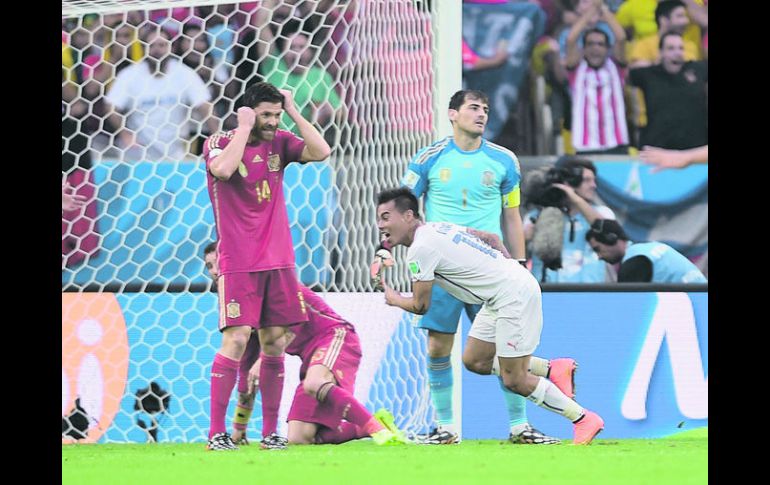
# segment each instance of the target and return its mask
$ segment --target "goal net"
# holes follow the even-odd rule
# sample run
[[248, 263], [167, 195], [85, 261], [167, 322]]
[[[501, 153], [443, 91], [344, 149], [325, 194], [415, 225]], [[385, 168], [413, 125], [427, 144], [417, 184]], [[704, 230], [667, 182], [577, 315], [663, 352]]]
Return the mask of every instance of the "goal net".
[[[397, 424], [412, 432], [424, 432], [433, 421], [425, 370], [425, 335], [411, 324], [411, 316], [387, 306], [370, 284], [368, 267], [378, 240], [375, 216], [375, 195], [382, 189], [397, 186], [410, 157], [441, 135], [446, 102], [459, 85], [459, 76], [442, 75], [441, 63], [459, 66], [440, 54], [455, 41], [459, 49], [459, 28], [438, 29], [439, 8], [459, 14], [459, 2], [403, 0], [354, 0], [227, 2], [205, 1], [62, 1], [62, 190], [85, 196], [85, 206], [62, 214], [62, 440], [143, 441], [202, 441], [208, 430], [209, 370], [221, 338], [217, 329], [217, 300], [204, 267], [203, 248], [217, 238], [201, 154], [203, 140], [213, 132], [235, 128], [235, 114], [246, 86], [263, 80], [292, 90], [301, 113], [319, 129], [333, 150], [324, 163], [292, 164], [286, 169], [284, 189], [300, 281], [323, 295], [335, 309], [356, 325], [365, 350], [355, 394], [371, 411], [384, 406], [395, 413]], [[290, 375], [299, 363], [287, 355], [287, 378], [280, 416], [285, 416], [297, 381]], [[401, 248], [390, 281], [399, 290], [409, 289]], [[164, 71], [163, 76], [127, 77], [126, 70], [141, 64]], [[258, 395], [249, 432], [258, 435], [261, 409]], [[285, 115], [281, 127], [298, 132]]]

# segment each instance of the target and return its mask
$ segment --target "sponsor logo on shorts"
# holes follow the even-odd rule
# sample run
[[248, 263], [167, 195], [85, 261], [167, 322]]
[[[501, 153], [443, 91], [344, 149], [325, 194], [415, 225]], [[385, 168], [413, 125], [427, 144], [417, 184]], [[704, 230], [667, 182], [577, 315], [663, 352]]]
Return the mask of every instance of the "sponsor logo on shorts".
[[337, 371], [336, 369], [336, 373], [337, 375], [339, 380], [345, 379], [344, 378], [343, 371], [338, 369]]
[[297, 292], [299, 302], [300, 304], [302, 313], [305, 314], [307, 313], [305, 299], [304, 301], [304, 296], [301, 291]]
[[241, 316], [240, 307], [239, 303], [235, 302], [236, 301], [232, 301], [226, 305], [226, 313], [228, 318], [237, 318]]

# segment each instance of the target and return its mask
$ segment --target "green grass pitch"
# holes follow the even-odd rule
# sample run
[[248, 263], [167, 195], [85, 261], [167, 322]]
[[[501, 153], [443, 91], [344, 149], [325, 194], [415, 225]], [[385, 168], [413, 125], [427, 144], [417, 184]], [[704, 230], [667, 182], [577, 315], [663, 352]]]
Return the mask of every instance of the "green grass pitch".
[[572, 446], [569, 442], [556, 446], [536, 446], [512, 445], [500, 440], [466, 440], [460, 445], [438, 446], [415, 445], [379, 447], [369, 440], [361, 440], [341, 445], [295, 446], [285, 450], [260, 450], [256, 443], [232, 452], [205, 452], [203, 443], [62, 445], [62, 484], [134, 484], [138, 485], [268, 483], [279, 485], [294, 483], [308, 484], [331, 483], [346, 485], [364, 484], [407, 483], [471, 484], [524, 483], [535, 485], [554, 484], [705, 484], [708, 480], [708, 428], [702, 428], [659, 439], [597, 439], [591, 446]]

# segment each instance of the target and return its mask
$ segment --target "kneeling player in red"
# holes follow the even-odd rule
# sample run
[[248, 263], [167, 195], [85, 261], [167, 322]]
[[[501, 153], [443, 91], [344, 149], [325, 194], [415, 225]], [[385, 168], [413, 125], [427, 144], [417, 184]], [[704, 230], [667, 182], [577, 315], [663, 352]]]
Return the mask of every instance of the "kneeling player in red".
[[[391, 414], [383, 408], [373, 415], [353, 396], [355, 381], [361, 357], [360, 341], [352, 324], [341, 317], [310, 289], [300, 285], [308, 316], [308, 322], [289, 327], [287, 353], [301, 357], [300, 379], [288, 417], [288, 441], [294, 444], [336, 444], [369, 436], [379, 445], [405, 443], [406, 439], [401, 431], [396, 428]], [[255, 365], [251, 369], [248, 380], [250, 387], [258, 376], [259, 367]]]

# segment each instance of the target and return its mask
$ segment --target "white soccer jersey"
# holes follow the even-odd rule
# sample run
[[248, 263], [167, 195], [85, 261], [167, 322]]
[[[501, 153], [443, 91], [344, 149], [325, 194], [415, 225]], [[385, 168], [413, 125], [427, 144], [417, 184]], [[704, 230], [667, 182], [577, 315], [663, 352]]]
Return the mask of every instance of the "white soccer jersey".
[[414, 240], [407, 253], [407, 262], [413, 281], [429, 281], [433, 280], [450, 294], [465, 302], [475, 304], [485, 303], [494, 310], [514, 300], [516, 293], [512, 290], [525, 278], [532, 278], [528, 271], [515, 260], [505, 258], [502, 253], [467, 232], [465, 227], [443, 222], [431, 222], [417, 228]]

